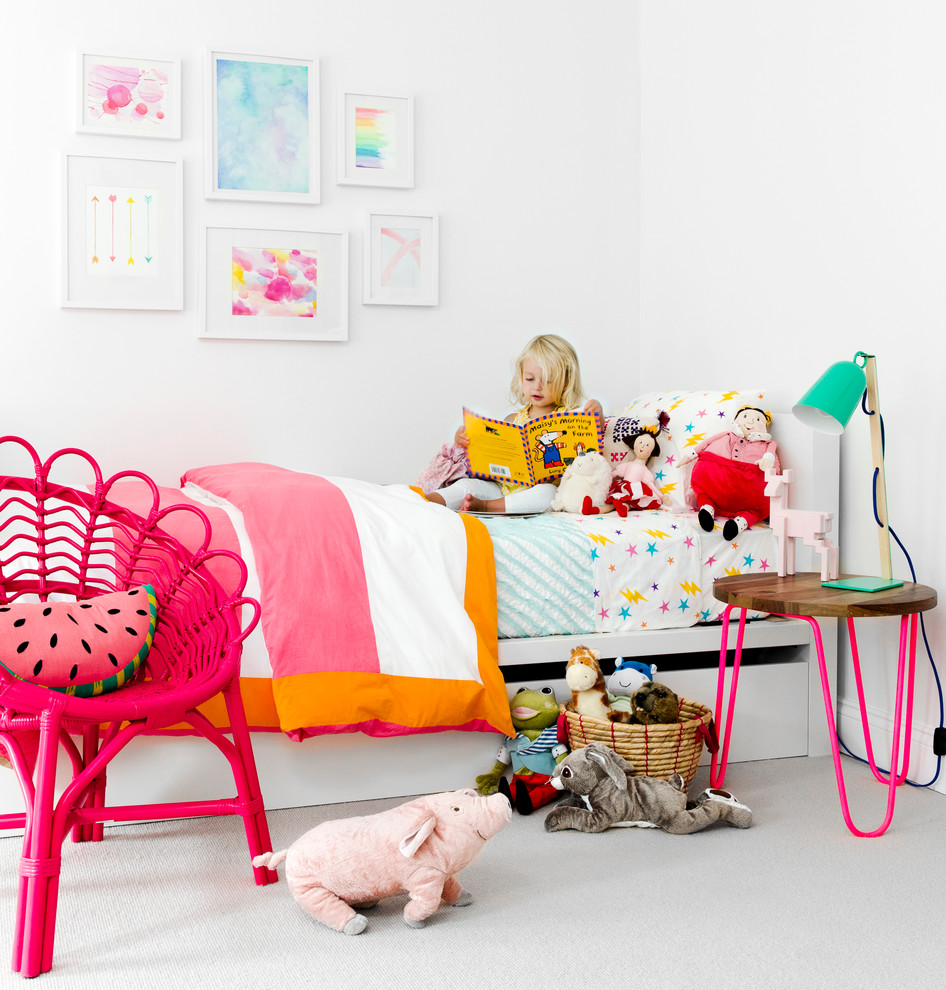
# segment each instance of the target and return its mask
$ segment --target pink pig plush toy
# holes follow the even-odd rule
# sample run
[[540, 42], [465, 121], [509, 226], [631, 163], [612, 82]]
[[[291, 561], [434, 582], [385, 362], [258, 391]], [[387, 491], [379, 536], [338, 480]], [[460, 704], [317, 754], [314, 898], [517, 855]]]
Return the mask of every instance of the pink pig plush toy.
[[404, 910], [404, 920], [410, 927], [421, 928], [442, 902], [463, 907], [472, 901], [455, 876], [475, 858], [487, 841], [511, 820], [511, 805], [503, 794], [482, 797], [472, 790], [460, 790], [423, 797], [378, 814], [326, 822], [306, 832], [286, 850], [254, 857], [253, 865], [275, 869], [285, 860], [287, 884], [294, 899], [326, 926], [352, 936], [363, 931], [368, 921], [355, 909], [373, 906], [382, 899], [405, 891], [411, 896]]

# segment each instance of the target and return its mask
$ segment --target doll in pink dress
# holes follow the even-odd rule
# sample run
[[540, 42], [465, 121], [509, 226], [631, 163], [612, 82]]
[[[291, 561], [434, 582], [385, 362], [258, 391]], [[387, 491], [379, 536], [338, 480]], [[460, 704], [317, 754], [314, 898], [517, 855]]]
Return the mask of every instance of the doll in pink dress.
[[651, 432], [640, 432], [624, 439], [633, 456], [629, 459], [621, 462], [612, 470], [612, 481], [609, 493], [605, 501], [613, 506], [619, 516], [626, 517], [628, 510], [654, 509], [671, 502], [669, 496], [661, 494], [659, 486], [647, 463], [660, 454], [659, 444]]
[[690, 481], [701, 527], [709, 533], [714, 529], [716, 512], [729, 517], [723, 528], [723, 536], [728, 542], [750, 526], [769, 517], [769, 500], [765, 493], [765, 470], [773, 468], [777, 472], [781, 471], [775, 443], [767, 431], [771, 421], [770, 415], [755, 407], [745, 406], [736, 413], [732, 430], [713, 435], [700, 443], [693, 452], [677, 462], [681, 467], [695, 460]]

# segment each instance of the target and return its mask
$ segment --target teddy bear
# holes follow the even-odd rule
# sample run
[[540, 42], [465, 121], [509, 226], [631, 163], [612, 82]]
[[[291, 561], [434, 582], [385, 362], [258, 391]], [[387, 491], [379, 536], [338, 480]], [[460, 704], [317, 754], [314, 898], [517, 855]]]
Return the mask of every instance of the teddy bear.
[[[549, 687], [534, 688], [520, 687], [510, 702], [511, 720], [518, 733], [505, 741], [490, 772], [476, 777], [477, 790], [484, 795], [502, 792], [517, 812], [525, 815], [559, 797], [558, 792], [547, 783], [555, 766], [568, 754], [567, 746], [560, 740], [558, 731], [559, 707], [553, 690]], [[511, 781], [507, 782], [503, 773], [511, 763], [513, 772]]]
[[598, 651], [584, 646], [580, 646], [573, 649], [566, 665], [565, 680], [572, 693], [570, 701], [566, 703], [566, 708], [581, 715], [603, 720], [622, 722], [631, 722], [631, 713], [615, 709], [611, 706], [603, 674], [600, 668]]
[[624, 442], [630, 449], [632, 457], [621, 462], [612, 470], [610, 487], [605, 502], [612, 505], [620, 517], [626, 517], [629, 509], [641, 510], [658, 508], [671, 503], [670, 497], [661, 493], [658, 483], [648, 464], [650, 460], [660, 455], [660, 448], [654, 433], [648, 430], [643, 430], [624, 438]]
[[767, 431], [771, 421], [770, 414], [756, 407], [742, 406], [735, 415], [732, 429], [707, 438], [677, 463], [681, 468], [695, 460], [690, 479], [690, 485], [701, 529], [712, 533], [717, 512], [730, 517], [723, 526], [723, 538], [731, 542], [740, 532], [769, 516], [769, 500], [765, 493], [765, 471], [772, 469], [781, 472], [776, 443]]
[[632, 721], [639, 724], [665, 724], [679, 722], [681, 702], [677, 694], [664, 684], [658, 682], [648, 681], [635, 690], [631, 696], [630, 710], [633, 717]]
[[[596, 451], [586, 451], [575, 458], [564, 472], [555, 495], [551, 503], [551, 510], [588, 514], [597, 514], [604, 505], [611, 481], [611, 471], [605, 458]], [[607, 507], [603, 511], [611, 511]]]
[[552, 786], [568, 793], [568, 797], [549, 812], [543, 825], [549, 832], [570, 829], [587, 832], [602, 832], [612, 827], [632, 826], [658, 828], [673, 834], [691, 834], [720, 820], [741, 829], [750, 827], [753, 813], [729, 792], [715, 788], [707, 788], [693, 801], [688, 801], [683, 777], [675, 773], [668, 780], [636, 775], [633, 765], [612, 749], [599, 743], [592, 743], [573, 752], [558, 765], [552, 777]]

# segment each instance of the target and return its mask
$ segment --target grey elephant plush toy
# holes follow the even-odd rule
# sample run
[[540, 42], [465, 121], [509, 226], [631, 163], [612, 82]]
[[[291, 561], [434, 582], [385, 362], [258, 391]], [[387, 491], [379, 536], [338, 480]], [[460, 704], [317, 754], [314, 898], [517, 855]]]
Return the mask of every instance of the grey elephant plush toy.
[[693, 802], [688, 802], [683, 777], [674, 773], [670, 780], [634, 775], [634, 766], [613, 750], [599, 743], [594, 743], [573, 752], [556, 767], [550, 782], [557, 789], [569, 792], [569, 797], [550, 811], [545, 820], [546, 831], [572, 829], [589, 832], [601, 832], [617, 826], [657, 827], [674, 834], [690, 834], [719, 821], [741, 828], [750, 827], [753, 813], [728, 792], [713, 788], [706, 789]]

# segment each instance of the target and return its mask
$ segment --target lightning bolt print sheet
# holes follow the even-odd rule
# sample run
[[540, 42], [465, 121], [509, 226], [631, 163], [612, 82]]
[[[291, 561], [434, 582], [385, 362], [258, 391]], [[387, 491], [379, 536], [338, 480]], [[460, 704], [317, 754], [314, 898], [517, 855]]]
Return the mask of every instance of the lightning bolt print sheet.
[[630, 514], [625, 519], [615, 515], [581, 517], [580, 522], [592, 547], [590, 554], [595, 595], [595, 631], [611, 631], [646, 628], [655, 629], [688, 626], [699, 620], [702, 586], [700, 538], [683, 516], [660, 511], [644, 511]]
[[658, 510], [630, 513], [625, 519], [613, 514], [589, 516], [557, 512], [524, 519], [488, 519], [496, 561], [500, 636], [529, 636], [685, 627], [717, 619], [725, 607], [712, 596], [713, 583], [717, 577], [766, 571], [777, 563], [776, 540], [768, 526], [758, 525], [740, 534], [731, 544], [723, 539], [719, 528], [708, 534], [699, 527], [695, 513]]
[[631, 513], [625, 519], [615, 515], [574, 517], [589, 541], [595, 606], [595, 631], [604, 632], [682, 627], [717, 619], [725, 607], [713, 597], [712, 586], [716, 578], [730, 574], [743, 574], [766, 570], [777, 560], [775, 538], [768, 526], [758, 526], [741, 533], [733, 543], [726, 542], [718, 529], [709, 534], [701, 530], [694, 514], [655, 510]]

